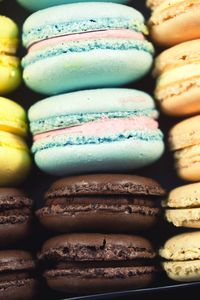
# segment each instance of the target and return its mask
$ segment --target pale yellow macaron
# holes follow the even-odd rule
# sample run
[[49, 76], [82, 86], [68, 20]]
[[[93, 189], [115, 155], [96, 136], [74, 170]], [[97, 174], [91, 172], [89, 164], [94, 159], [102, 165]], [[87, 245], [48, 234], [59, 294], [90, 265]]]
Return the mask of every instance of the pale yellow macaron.
[[162, 203], [165, 208], [165, 215], [167, 220], [175, 226], [180, 227], [200, 228], [200, 182], [186, 185], [178, 187], [172, 190], [169, 194], [166, 200]]
[[200, 113], [200, 43], [200, 39], [189, 41], [170, 48], [161, 53], [156, 59], [153, 73], [156, 78], [157, 76], [157, 82], [155, 92], [155, 97], [158, 101], [164, 113], [173, 116], [185, 116]]
[[20, 85], [21, 81], [21, 73], [20, 60], [15, 55], [18, 45], [19, 41], [18, 39], [19, 33], [17, 25], [10, 19], [4, 16], [0, 16], [0, 96], [10, 92], [14, 90]]
[[11, 186], [16, 185], [22, 182], [27, 176], [30, 170], [31, 166], [31, 159], [29, 150], [27, 145], [25, 139], [28, 133], [28, 128], [27, 124], [26, 113], [24, 109], [18, 104], [6, 98], [0, 97], [0, 167], [0, 186]]
[[178, 174], [182, 179], [190, 181], [200, 181], [200, 115], [185, 120], [180, 122], [171, 129], [169, 133], [169, 139], [170, 149], [174, 152], [175, 164]]
[[183, 282], [198, 281], [200, 280], [200, 232], [184, 233], [173, 237], [169, 239], [159, 251], [160, 256], [167, 260], [162, 263], [164, 269], [169, 277], [174, 280]]
[[200, 0], [165, 0], [157, 6], [155, 8], [149, 21], [149, 27], [151, 36], [154, 42], [159, 45], [165, 47], [169, 47], [186, 41], [200, 38]]

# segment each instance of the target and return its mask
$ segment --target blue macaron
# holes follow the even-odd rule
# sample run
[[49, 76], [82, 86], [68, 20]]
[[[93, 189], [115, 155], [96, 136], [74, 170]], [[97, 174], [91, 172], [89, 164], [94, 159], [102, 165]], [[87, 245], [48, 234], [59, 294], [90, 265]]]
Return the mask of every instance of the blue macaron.
[[144, 24], [144, 19], [140, 12], [131, 7], [126, 6], [114, 3], [80, 3], [64, 5], [53, 7], [36, 12], [27, 19], [23, 27], [23, 42], [25, 47], [29, 50], [22, 62], [24, 69], [23, 77], [28, 87], [37, 92], [51, 95], [66, 92], [83, 89], [101, 87], [111, 87], [123, 85], [136, 80], [145, 75], [151, 67], [154, 50], [152, 44], [145, 39], [144, 34], [148, 32]]
[[35, 157], [35, 161], [39, 168], [45, 172], [54, 175], [67, 175], [94, 172], [102, 172], [127, 171], [142, 167], [150, 164], [157, 160], [162, 155], [164, 148], [162, 132], [158, 129], [158, 125], [156, 119], [158, 115], [153, 99], [147, 94], [138, 90], [114, 88], [110, 89], [101, 89], [80, 91], [61, 95], [48, 98], [37, 103], [32, 106], [29, 111], [29, 116], [31, 131], [34, 137], [34, 142], [32, 148]]
[[[74, 3], [79, 2], [86, 2], [95, 1], [93, 0], [17, 0], [18, 3], [25, 8], [32, 11], [36, 11], [39, 10], [53, 6], [64, 4]], [[122, 4], [128, 2], [128, 0], [107, 0], [107, 2], [111, 2], [120, 3]], [[103, 0], [98, 0], [98, 2], [101, 2]]]

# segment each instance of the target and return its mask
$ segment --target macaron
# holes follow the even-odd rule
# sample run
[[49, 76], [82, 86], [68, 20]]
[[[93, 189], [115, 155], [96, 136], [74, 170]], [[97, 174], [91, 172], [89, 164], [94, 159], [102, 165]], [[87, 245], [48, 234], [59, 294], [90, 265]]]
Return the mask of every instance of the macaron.
[[45, 242], [39, 255], [39, 259], [46, 267], [44, 275], [50, 288], [67, 293], [78, 294], [84, 294], [105, 292], [130, 289], [149, 286], [153, 281], [156, 271], [156, 267], [153, 262], [153, 259], [156, 255], [155, 251], [149, 241], [142, 237], [130, 235], [108, 235], [93, 233], [87, 234], [76, 234], [56, 236]]
[[0, 166], [1, 164], [0, 173], [0, 187], [16, 185], [22, 182], [27, 176], [30, 170], [31, 164], [31, 160], [29, 150], [27, 145], [25, 139], [28, 133], [28, 129], [25, 111], [20, 105], [6, 98], [0, 97]]
[[0, 248], [7, 248], [15, 243], [19, 242], [30, 234], [32, 229], [33, 213], [33, 200], [28, 197], [23, 191], [13, 188], [0, 188]]
[[58, 6], [39, 11], [30, 16], [25, 22], [23, 28], [23, 44], [28, 49], [28, 53], [24, 58], [22, 62], [24, 69], [23, 77], [27, 86], [34, 91], [50, 95], [89, 88], [106, 87], [112, 87], [122, 85], [138, 79], [143, 76], [150, 70], [152, 63], [152, 58], [154, 51], [152, 44], [145, 39], [144, 34], [147, 34], [147, 29], [144, 23], [144, 16], [134, 8], [114, 3], [77, 3]]
[[164, 148], [162, 132], [158, 128], [158, 123], [154, 119], [157, 114], [153, 100], [149, 95], [140, 91], [128, 89], [98, 89], [74, 92], [48, 98], [33, 105], [30, 109], [28, 114], [34, 141], [32, 148], [37, 166], [46, 173], [59, 176], [95, 172], [106, 172], [131, 170], [145, 166], [150, 164], [157, 160], [162, 155]]
[[14, 300], [18, 299], [23, 300], [31, 300], [36, 296], [38, 288], [38, 283], [36, 279], [34, 274], [36, 267], [35, 261], [30, 253], [20, 250], [2, 250], [0, 253], [0, 299]]
[[114, 232], [121, 233], [131, 232], [148, 229], [156, 224], [160, 215], [160, 199], [164, 195], [164, 191], [158, 183], [151, 179], [138, 176], [123, 174], [95, 174], [91, 175], [86, 175], [63, 178], [53, 183], [46, 193], [44, 207], [40, 209], [36, 212], [41, 224], [49, 230], [60, 232], [101, 232], [110, 233]]
[[174, 189], [170, 192], [166, 201], [163, 201], [163, 205], [166, 209], [165, 210], [165, 214], [167, 221], [178, 227], [183, 227], [200, 228], [200, 182], [186, 185], [178, 187]]
[[199, 281], [200, 275], [200, 232], [199, 231], [195, 232], [192, 232], [180, 234], [173, 237], [169, 239], [159, 251], [160, 255], [167, 260], [162, 263], [164, 269], [169, 277], [170, 278], [176, 281], [185, 282], [195, 281]]
[[173, 116], [183, 116], [195, 114], [200, 114], [200, 104], [199, 100], [200, 96], [200, 87], [199, 83], [200, 75], [199, 67], [200, 57], [200, 39], [197, 40], [189, 41], [182, 43], [162, 52], [157, 58], [155, 64], [154, 74], [157, 79], [157, 83], [155, 91], [155, 97], [158, 101], [164, 113]]
[[15, 55], [17, 50], [19, 39], [18, 41], [19, 34], [17, 25], [9, 18], [0, 15], [0, 95], [3, 95], [13, 91], [20, 85], [21, 81], [21, 77], [20, 60]]
[[200, 0], [165, 0], [154, 9], [151, 17], [149, 21], [149, 27], [151, 36], [154, 42], [159, 45], [163, 47], [168, 47], [187, 41], [200, 38]]
[[[89, 0], [28, 0], [30, 1], [24, 0], [17, 0], [17, 2], [25, 8], [29, 10], [35, 11], [47, 8], [53, 6], [64, 4], [74, 3], [79, 2], [91, 2], [91, 0], [87, 1]], [[110, 2], [123, 3], [121, 4], [128, 2], [128, 0], [108, 0], [105, 2]], [[98, 2], [101, 2], [103, 0], [98, 0]], [[92, 1], [93, 3], [93, 0]]]
[[169, 134], [169, 140], [171, 151], [175, 152], [174, 153], [176, 170], [178, 174], [182, 179], [190, 181], [200, 181], [200, 162], [199, 158], [200, 150], [200, 116], [196, 116], [182, 121], [174, 126], [171, 130]]

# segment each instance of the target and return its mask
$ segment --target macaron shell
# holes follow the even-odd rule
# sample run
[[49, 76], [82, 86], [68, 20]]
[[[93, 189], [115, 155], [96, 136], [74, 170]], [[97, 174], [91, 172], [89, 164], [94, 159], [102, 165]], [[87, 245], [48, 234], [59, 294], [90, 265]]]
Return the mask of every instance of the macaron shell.
[[83, 173], [104, 171], [109, 172], [115, 171], [132, 170], [152, 163], [160, 157], [164, 150], [164, 145], [162, 141], [147, 141], [128, 139], [123, 141], [109, 143], [81, 145], [57, 147], [47, 149], [39, 151], [35, 154], [35, 161], [39, 168], [45, 172], [54, 175], [62, 175]]
[[196, 259], [198, 260], [190, 261], [186, 261], [180, 262], [182, 261], [166, 262], [162, 263], [164, 269], [167, 273], [168, 277], [174, 280], [182, 282], [199, 281], [200, 275], [200, 260]]
[[1, 142], [0, 145], [0, 163], [1, 167], [0, 172], [0, 186], [16, 185], [26, 178], [30, 170], [31, 164], [31, 160], [29, 152], [27, 147], [25, 143], [21, 138], [14, 135], [13, 134], [0, 131]]
[[0, 55], [0, 95], [3, 95], [13, 91], [20, 85], [21, 81], [21, 77], [22, 77], [21, 73], [20, 62], [18, 58], [6, 55]]
[[[120, 278], [115, 278], [111, 279], [102, 277], [100, 278], [88, 278], [88, 276], [84, 277], [86, 278], [80, 277], [77, 281], [77, 277], [69, 276], [55, 276], [55, 278], [47, 278], [47, 282], [48, 286], [55, 290], [65, 292], [69, 292], [73, 294], [81, 294], [96, 293], [127, 290], [131, 288], [140, 288], [148, 286], [152, 284], [155, 278], [155, 274], [153, 272], [148, 274], [141, 274], [142, 272], [143, 268], [141, 267], [136, 268], [135, 266], [131, 268], [124, 268], [130, 272], [134, 273], [135, 268], [140, 274], [132, 276], [134, 277], [124, 279]], [[110, 273], [113, 269], [105, 268], [101, 271], [104, 273]], [[123, 275], [123, 268], [119, 268], [119, 272]]]
[[180, 6], [184, 4], [184, 2], [189, 4], [185, 9], [184, 13], [177, 14], [177, 8], [174, 4], [174, 16], [166, 20], [158, 22], [160, 23], [156, 25], [158, 16], [162, 15], [162, 9], [170, 2], [165, 1], [154, 10], [155, 14], [153, 14], [149, 22], [150, 26], [150, 33], [152, 38], [155, 43], [161, 46], [165, 47], [169, 47], [180, 43], [186, 41], [200, 38], [200, 17], [199, 2], [195, 3], [189, 7], [189, 5], [192, 1], [182, 1], [183, 3], [178, 3]]
[[[49, 7], [57, 5], [72, 3], [76, 3], [78, 1], [76, 0], [40, 0], [29, 0], [27, 3], [27, 0], [17, 0], [19, 4], [20, 4], [24, 7], [30, 10], [34, 11], [43, 9]], [[126, 0], [113, 0], [115, 1], [108, 0], [107, 2], [125, 3], [128, 1]], [[79, 2], [85, 2], [87, 1], [85, 0], [79, 0]], [[104, 0], [99, 0], [99, 2], [103, 1]], [[86, 2], [88, 2], [92, 1], [90, 0]]]
[[182, 186], [176, 188], [171, 191], [168, 196], [167, 200], [164, 201], [163, 204], [164, 207], [177, 208], [191, 208], [200, 207], [200, 183], [192, 183], [194, 184], [189, 184]]
[[145, 75], [150, 69], [153, 61], [152, 56], [149, 52], [135, 49], [127, 50], [97, 49], [92, 51], [68, 53], [57, 56], [47, 57], [25, 67], [23, 74], [24, 80], [27, 86], [33, 90], [45, 94], [55, 94], [67, 92], [79, 89], [102, 87], [112, 87], [122, 85], [129, 82], [134, 81]]
[[27, 126], [26, 113], [24, 109], [18, 104], [6, 98], [0, 97], [0, 130], [5, 131], [19, 135], [23, 137], [27, 136]]
[[172, 223], [177, 227], [183, 227], [200, 228], [200, 208], [187, 208], [182, 209], [167, 209], [165, 210], [165, 214], [167, 221]]
[[200, 232], [196, 230], [196, 232], [185, 233], [177, 235], [169, 239], [165, 244], [160, 250], [159, 253], [163, 258], [174, 261], [178, 260], [179, 261], [194, 260], [198, 260], [200, 256], [200, 247], [199, 249], [200, 241]]

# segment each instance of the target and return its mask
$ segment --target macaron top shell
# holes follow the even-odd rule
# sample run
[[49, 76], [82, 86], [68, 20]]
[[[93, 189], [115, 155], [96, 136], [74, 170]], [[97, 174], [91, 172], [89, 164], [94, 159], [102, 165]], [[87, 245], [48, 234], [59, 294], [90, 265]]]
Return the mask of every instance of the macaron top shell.
[[163, 196], [165, 192], [157, 182], [149, 178], [142, 177], [133, 175], [121, 174], [88, 174], [90, 175], [74, 176], [60, 179], [55, 182], [50, 188], [46, 194], [47, 198], [57, 197], [65, 195], [93, 195], [102, 194], [106, 195], [113, 194], [121, 195], [126, 194], [133, 195], [148, 195]]
[[0, 97], [0, 130], [6, 131], [19, 135], [23, 137], [27, 135], [27, 130], [28, 130], [25, 110], [18, 104], [6, 98]]
[[19, 33], [18, 28], [15, 22], [14, 23], [11, 19], [4, 16], [0, 16], [0, 54], [2, 53], [11, 54], [15, 54], [18, 44], [19, 41], [18, 40]]
[[[141, 258], [155, 258], [155, 253], [153, 248], [149, 241], [142, 237], [131, 235], [117, 235], [113, 234], [111, 235], [91, 233], [84, 234], [80, 234], [76, 234], [64, 235], [57, 236], [45, 242], [42, 248], [39, 258], [43, 260], [50, 259], [70, 261], [113, 261], [129, 260]], [[92, 252], [91, 249], [95, 249]], [[123, 248], [123, 252], [121, 251]]]
[[185, 148], [191, 146], [198, 145], [200, 142], [200, 116], [194, 116], [196, 117], [189, 118], [176, 124], [171, 130], [169, 134], [169, 140], [171, 147], [172, 150], [177, 150]]
[[189, 207], [191, 208], [195, 208], [200, 206], [200, 183], [193, 183], [195, 184], [190, 184], [178, 187], [172, 190], [169, 194], [167, 200], [164, 201], [163, 204], [164, 207], [177, 208], [185, 208]]
[[23, 28], [23, 43], [26, 48], [39, 41], [49, 39], [53, 37], [69, 34], [72, 34], [91, 31], [118, 29], [130, 29], [146, 33], [148, 32], [144, 24], [144, 18], [140, 12], [131, 7], [126, 6], [114, 3], [98, 3], [93, 2], [89, 3], [79, 3], [57, 6], [39, 11], [31, 15], [25, 22]]
[[[77, 1], [75, 0], [40, 0], [28, 0], [30, 1], [24, 0], [17, 0], [18, 2], [19, 3], [26, 8], [33, 11], [40, 10], [49, 7], [58, 5], [72, 3]], [[123, 3], [128, 2], [125, 0], [116, 0], [115, 2]], [[84, 0], [79, 0], [79, 2], [84, 2]]]
[[166, 259], [175, 261], [178, 260], [178, 261], [191, 260], [199, 259], [200, 255], [200, 232], [195, 232], [185, 233], [178, 235], [177, 235], [171, 238], [165, 243], [163, 248], [161, 248], [159, 252], [162, 257]]

